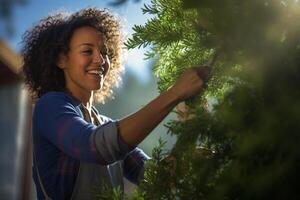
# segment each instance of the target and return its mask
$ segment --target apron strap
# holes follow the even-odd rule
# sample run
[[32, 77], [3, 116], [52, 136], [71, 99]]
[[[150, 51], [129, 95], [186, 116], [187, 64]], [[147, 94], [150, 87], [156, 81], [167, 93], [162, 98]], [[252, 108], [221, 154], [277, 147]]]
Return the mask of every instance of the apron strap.
[[42, 183], [42, 182], [39, 172], [36, 160], [36, 157], [33, 149], [33, 154], [34, 160], [33, 160], [37, 173], [39, 183], [43, 193], [45, 197], [45, 200], [52, 200], [47, 194], [45, 189]]

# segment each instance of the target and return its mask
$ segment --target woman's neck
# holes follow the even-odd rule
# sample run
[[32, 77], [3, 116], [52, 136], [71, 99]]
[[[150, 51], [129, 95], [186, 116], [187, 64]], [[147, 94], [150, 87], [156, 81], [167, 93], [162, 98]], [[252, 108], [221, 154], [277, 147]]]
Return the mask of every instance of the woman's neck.
[[79, 101], [80, 101], [83, 106], [90, 112], [91, 112], [91, 110], [93, 103], [93, 99], [94, 93], [93, 91], [89, 92], [79, 93], [81, 92], [74, 92], [68, 91], [68, 93]]

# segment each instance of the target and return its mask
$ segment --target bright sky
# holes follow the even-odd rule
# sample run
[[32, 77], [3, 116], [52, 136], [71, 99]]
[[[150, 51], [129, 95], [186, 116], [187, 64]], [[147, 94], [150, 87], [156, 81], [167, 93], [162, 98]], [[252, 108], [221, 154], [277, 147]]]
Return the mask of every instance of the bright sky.
[[[111, 9], [115, 13], [119, 15], [125, 22], [125, 27], [129, 37], [132, 32], [132, 26], [136, 24], [144, 24], [149, 16], [143, 15], [141, 9], [143, 6], [143, 4], [149, 4], [150, 0], [141, 0], [137, 2], [130, 0], [125, 4], [121, 6], [117, 7], [109, 7], [108, 2], [112, 2], [110, 0], [45, 0], [26, 0], [29, 2], [23, 6], [17, 6], [13, 11], [13, 27], [16, 34], [12, 37], [5, 36], [4, 38], [9, 44], [11, 48], [18, 52], [21, 46], [18, 44], [20, 43], [22, 34], [34, 24], [49, 13], [55, 11], [59, 9], [74, 12], [86, 7], [92, 6]], [[126, 64], [126, 69], [134, 74], [142, 83], [148, 82], [150, 79], [150, 75], [151, 71], [148, 62], [145, 61], [143, 55], [145, 50], [141, 49], [135, 49], [128, 52], [128, 56]]]

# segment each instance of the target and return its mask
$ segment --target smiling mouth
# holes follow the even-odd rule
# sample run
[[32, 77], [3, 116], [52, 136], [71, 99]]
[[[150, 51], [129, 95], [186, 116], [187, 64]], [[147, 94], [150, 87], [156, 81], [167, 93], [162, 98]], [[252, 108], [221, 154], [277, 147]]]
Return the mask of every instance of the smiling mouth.
[[87, 70], [87, 73], [90, 74], [94, 75], [103, 76], [104, 74], [104, 68], [101, 68], [97, 69]]

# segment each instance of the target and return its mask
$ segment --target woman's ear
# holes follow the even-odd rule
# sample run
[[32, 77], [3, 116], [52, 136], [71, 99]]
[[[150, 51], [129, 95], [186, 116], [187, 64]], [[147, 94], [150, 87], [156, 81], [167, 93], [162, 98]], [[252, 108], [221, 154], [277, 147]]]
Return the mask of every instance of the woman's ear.
[[64, 53], [60, 53], [56, 64], [57, 64], [58, 67], [63, 70], [64, 69], [66, 68], [66, 61], [67, 59], [65, 54]]

